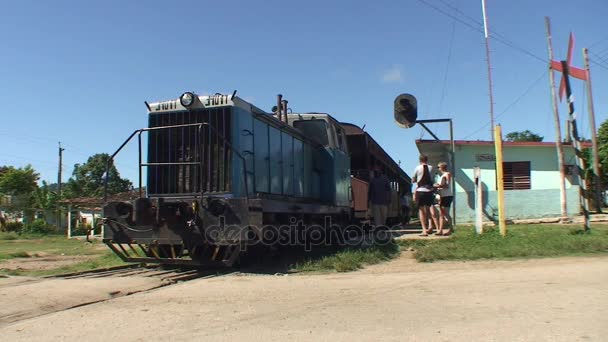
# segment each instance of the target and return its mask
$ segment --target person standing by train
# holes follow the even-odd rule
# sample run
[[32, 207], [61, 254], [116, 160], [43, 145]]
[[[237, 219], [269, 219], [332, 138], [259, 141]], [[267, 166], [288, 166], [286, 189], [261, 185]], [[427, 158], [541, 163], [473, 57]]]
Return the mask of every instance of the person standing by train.
[[368, 194], [371, 203], [374, 222], [374, 227], [384, 226], [386, 223], [386, 219], [391, 198], [391, 189], [389, 180], [380, 167], [377, 167], [374, 171], [374, 176], [371, 180], [369, 185]]
[[[437, 235], [449, 235], [452, 233], [451, 218], [449, 214], [450, 207], [452, 203], [453, 199], [453, 194], [451, 189], [452, 177], [451, 173], [447, 170], [447, 163], [443, 162], [438, 163], [438, 168], [441, 174], [440, 181], [433, 186], [438, 189], [440, 198], [439, 204], [440, 210], [439, 225]], [[443, 231], [446, 224], [450, 224], [448, 231], [444, 234]]]
[[432, 167], [426, 163], [428, 163], [428, 157], [425, 155], [420, 155], [419, 160], [420, 164], [414, 170], [412, 178], [412, 183], [416, 183], [417, 185], [414, 197], [419, 209], [419, 217], [422, 227], [422, 232], [421, 236], [428, 236], [429, 230], [430, 208], [433, 204], [434, 198], [434, 189], [431, 175], [432, 173]]

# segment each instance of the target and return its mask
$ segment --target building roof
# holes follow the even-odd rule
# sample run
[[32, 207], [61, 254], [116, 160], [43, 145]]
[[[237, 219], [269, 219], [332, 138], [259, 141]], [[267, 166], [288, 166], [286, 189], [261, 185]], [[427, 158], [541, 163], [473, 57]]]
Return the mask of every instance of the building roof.
[[[515, 142], [503, 141], [503, 146], [516, 147], [555, 147], [555, 142]], [[458, 146], [468, 145], [485, 146], [493, 146], [495, 142], [491, 141], [471, 140], [454, 140], [454, 144]], [[448, 140], [416, 140], [416, 145], [425, 144], [437, 144], [450, 145], [452, 141]], [[593, 145], [588, 142], [583, 142], [581, 147], [590, 147]], [[564, 146], [570, 146], [572, 143], [563, 143]]]
[[[58, 201], [60, 205], [70, 205], [76, 208], [85, 209], [101, 210], [101, 208], [105, 202], [104, 201], [103, 197], [79, 197], [77, 198], [66, 199]], [[140, 194], [138, 189], [119, 193], [108, 196], [108, 201], [126, 201], [133, 200], [139, 198]]]

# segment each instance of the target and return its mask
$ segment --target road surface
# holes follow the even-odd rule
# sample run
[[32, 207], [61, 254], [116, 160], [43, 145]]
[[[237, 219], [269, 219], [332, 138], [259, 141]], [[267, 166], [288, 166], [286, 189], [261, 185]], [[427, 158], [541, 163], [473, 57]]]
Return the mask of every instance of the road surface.
[[[608, 341], [608, 256], [502, 261], [416, 263], [407, 252], [396, 260], [357, 272], [303, 275], [232, 275], [208, 279], [200, 279], [24, 320], [0, 327], [0, 335], [4, 341], [143, 341], [168, 340], [175, 341], [210, 340], [250, 341], [254, 340], [305, 341], [469, 341]], [[14, 298], [16, 306], [22, 298]]]

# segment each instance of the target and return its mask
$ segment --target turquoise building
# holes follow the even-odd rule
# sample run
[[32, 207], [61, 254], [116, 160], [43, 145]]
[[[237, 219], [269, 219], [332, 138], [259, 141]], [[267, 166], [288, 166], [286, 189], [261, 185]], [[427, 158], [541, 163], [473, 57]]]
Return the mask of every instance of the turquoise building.
[[[556, 146], [554, 142], [503, 142], [503, 157], [505, 196], [505, 211], [507, 220], [529, 219], [561, 216], [559, 174]], [[460, 223], [475, 222], [475, 182], [474, 169], [479, 166], [482, 191], [483, 221], [492, 221], [498, 218], [497, 203], [495, 157], [494, 143], [490, 141], [472, 141], [458, 140], [454, 141], [455, 152], [453, 167], [450, 159], [451, 141], [419, 140], [416, 142], [419, 152], [429, 157], [429, 163], [435, 167], [439, 161], [446, 161], [454, 172], [456, 221]], [[563, 146], [567, 173], [566, 180], [567, 211], [569, 216], [580, 213], [579, 196], [579, 185], [577, 180], [574, 148], [567, 144]]]

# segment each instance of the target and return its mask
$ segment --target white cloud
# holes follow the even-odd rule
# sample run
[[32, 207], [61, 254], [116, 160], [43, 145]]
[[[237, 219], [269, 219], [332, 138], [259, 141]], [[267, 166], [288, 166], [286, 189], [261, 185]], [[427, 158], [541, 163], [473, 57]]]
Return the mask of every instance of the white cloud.
[[382, 76], [382, 81], [386, 83], [401, 83], [403, 80], [402, 71], [402, 67], [399, 65], [394, 65], [393, 67], [385, 71]]

